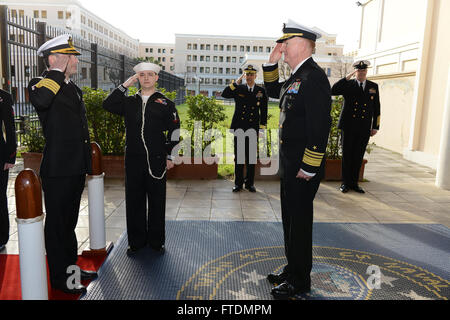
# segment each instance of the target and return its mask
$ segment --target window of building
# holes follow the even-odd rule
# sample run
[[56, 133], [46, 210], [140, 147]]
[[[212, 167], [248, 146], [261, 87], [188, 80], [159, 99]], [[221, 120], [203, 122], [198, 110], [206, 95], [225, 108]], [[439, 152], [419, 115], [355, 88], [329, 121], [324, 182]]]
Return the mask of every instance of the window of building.
[[200, 56], [200, 61], [204, 61], [204, 56]]
[[197, 56], [195, 55], [193, 55], [193, 61], [197, 61]]
[[216, 56], [213, 57], [213, 62], [217, 62], [218, 61], [218, 57]]
[[253, 46], [253, 52], [257, 52], [258, 48], [257, 50], [257, 46]]
[[210, 79], [209, 78], [205, 78], [205, 84], [210, 84]]
[[192, 44], [190, 43], [187, 44], [187, 49], [190, 50], [192, 49]]
[[42, 10], [41, 13], [41, 18], [46, 19], [47, 19], [47, 11], [46, 10]]
[[24, 10], [19, 10], [19, 18], [24, 18]]
[[17, 10], [13, 9], [12, 11], [11, 9], [11, 17], [13, 18], [17, 18]]
[[230, 74], [231, 69], [230, 68], [226, 68], [226, 74]]
[[197, 50], [197, 44], [193, 44], [193, 50]]
[[236, 68], [232, 68], [232, 74], [235, 75], [236, 73]]
[[210, 56], [206, 56], [205, 59], [206, 62], [210, 62]]
[[232, 57], [232, 62], [235, 63], [236, 63], [236, 57]]
[[205, 73], [208, 74], [210, 73], [210, 67], [206, 67], [205, 69]]
[[214, 51], [217, 51], [218, 50], [218, 46], [216, 43], [214, 46]]
[[33, 17], [35, 18], [39, 18], [39, 10], [34, 10], [33, 13]]
[[205, 50], [205, 45], [203, 44], [200, 45], [200, 50]]
[[217, 72], [218, 68], [217, 67], [213, 67], [213, 74], [217, 74]]
[[206, 46], [206, 50], [210, 50], [210, 45], [208, 43]]
[[219, 74], [223, 74], [223, 68], [219, 68]]
[[158, 49], [158, 53], [161, 53], [161, 49], [159, 47]]
[[258, 51], [261, 53], [263, 53], [263, 47], [261, 46], [259, 46]]
[[231, 57], [227, 57], [226, 60], [227, 63], [230, 63], [231, 61]]
[[231, 45], [227, 45], [227, 51], [231, 51]]
[[245, 47], [244, 46], [240, 46], [240, 52], [244, 52], [245, 51]]
[[246, 52], [250, 52], [250, 46], [246, 46]]
[[235, 52], [237, 51], [237, 46], [235, 45], [232, 46], [232, 51]]
[[266, 53], [270, 53], [271, 51], [271, 47], [266, 47]]
[[68, 12], [67, 10], [66, 15], [66, 19], [70, 19], [71, 17], [71, 12]]
[[220, 45], [219, 48], [220, 51], [224, 51], [224, 45]]
[[197, 67], [193, 66], [195, 67], [192, 67], [192, 72], [195, 73], [197, 72]]
[[218, 84], [221, 85], [223, 84], [223, 80], [222, 79], [218, 79]]
[[224, 57], [222, 56], [219, 57], [219, 62], [223, 62], [224, 61]]
[[57, 13], [58, 19], [62, 20], [64, 17], [64, 12], [62, 11], [58, 11]]
[[200, 67], [200, 72], [201, 74], [204, 73], [204, 67]]

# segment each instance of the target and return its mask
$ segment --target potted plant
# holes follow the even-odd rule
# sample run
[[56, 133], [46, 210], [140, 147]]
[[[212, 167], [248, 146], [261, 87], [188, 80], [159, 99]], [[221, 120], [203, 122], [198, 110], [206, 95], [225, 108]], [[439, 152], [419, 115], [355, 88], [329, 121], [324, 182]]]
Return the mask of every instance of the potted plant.
[[24, 160], [24, 168], [28, 168], [34, 170], [39, 175], [40, 164], [42, 159], [42, 154], [45, 144], [45, 140], [39, 120], [34, 120], [26, 119], [24, 123], [23, 143], [26, 149], [26, 152], [22, 152], [22, 157]]
[[[326, 156], [325, 173], [324, 180], [333, 181], [342, 181], [342, 159], [341, 136], [341, 131], [338, 127], [339, 118], [341, 113], [343, 102], [343, 98], [341, 96], [332, 101], [331, 116], [331, 120], [332, 120], [329, 138], [327, 147], [326, 152]], [[361, 168], [359, 180], [362, 181], [363, 179], [365, 166], [368, 161], [364, 158]], [[368, 145], [366, 152], [370, 153], [373, 147], [374, 143]]]
[[168, 179], [216, 179], [218, 170], [218, 158], [211, 146], [214, 141], [214, 137], [213, 132], [219, 123], [225, 120], [226, 116], [224, 112], [224, 108], [222, 104], [218, 103], [214, 97], [210, 98], [203, 95], [187, 96], [186, 102], [188, 107], [187, 114], [188, 118], [182, 125], [185, 133], [188, 133], [180, 138], [181, 142], [178, 146], [179, 156], [176, 162], [176, 166], [168, 172]]

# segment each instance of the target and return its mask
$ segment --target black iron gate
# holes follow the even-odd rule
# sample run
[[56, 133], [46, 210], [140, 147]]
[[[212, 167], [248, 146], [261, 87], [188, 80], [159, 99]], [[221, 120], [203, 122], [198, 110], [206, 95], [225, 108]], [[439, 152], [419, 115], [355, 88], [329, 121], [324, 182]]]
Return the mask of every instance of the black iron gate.
[[[43, 60], [37, 56], [37, 50], [44, 42], [61, 34], [69, 33], [68, 31], [50, 26], [43, 22], [39, 22], [32, 18], [25, 16], [17, 15], [17, 11], [10, 10], [5, 6], [0, 6], [0, 34], [2, 62], [1, 76], [3, 89], [10, 92], [13, 98], [16, 117], [16, 125], [18, 136], [18, 143], [22, 142], [25, 120], [30, 119], [32, 123], [38, 123], [34, 110], [30, 103], [27, 88], [28, 84], [32, 78], [39, 76], [45, 69]], [[71, 78], [81, 87], [87, 86], [93, 88], [100, 88], [109, 91], [118, 86], [134, 73], [132, 68], [138, 62], [136, 60], [89, 42], [74, 34], [73, 37], [75, 46], [80, 53], [78, 73]], [[169, 91], [177, 90], [177, 104], [184, 103], [184, 80], [161, 70], [158, 82], [159, 86]]]

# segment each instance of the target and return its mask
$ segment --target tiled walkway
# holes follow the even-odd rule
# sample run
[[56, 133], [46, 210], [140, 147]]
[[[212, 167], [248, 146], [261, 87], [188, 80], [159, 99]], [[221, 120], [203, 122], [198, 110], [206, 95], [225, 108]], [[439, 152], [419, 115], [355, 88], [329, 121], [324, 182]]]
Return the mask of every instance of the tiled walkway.
[[[369, 162], [366, 166], [365, 177], [368, 181], [360, 184], [367, 192], [363, 195], [352, 192], [345, 194], [339, 192], [339, 182], [323, 182], [316, 197], [314, 218], [315, 222], [392, 223], [405, 223], [442, 224], [450, 228], [450, 191], [435, 188], [435, 173], [430, 169], [405, 160], [398, 154], [376, 147], [367, 158]], [[281, 221], [281, 215], [279, 191], [279, 182], [275, 181], [256, 182], [257, 193], [253, 194], [246, 191], [236, 194], [232, 193], [233, 181], [222, 180], [206, 181], [169, 181], [167, 185], [167, 201], [166, 220], [253, 221]], [[107, 241], [115, 242], [126, 229], [125, 215], [124, 180], [105, 180], [105, 212]], [[23, 167], [20, 162], [11, 174], [8, 191], [11, 228], [10, 240], [4, 253], [18, 254], [18, 240], [15, 214], [14, 180], [17, 174]], [[79, 252], [89, 247], [89, 229], [87, 187], [82, 198], [80, 216], [76, 232], [79, 243]]]

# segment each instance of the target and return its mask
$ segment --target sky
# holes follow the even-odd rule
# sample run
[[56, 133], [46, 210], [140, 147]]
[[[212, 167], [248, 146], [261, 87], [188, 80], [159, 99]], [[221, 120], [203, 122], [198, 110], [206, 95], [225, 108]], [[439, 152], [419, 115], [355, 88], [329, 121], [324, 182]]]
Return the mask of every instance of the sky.
[[282, 33], [282, 24], [290, 19], [309, 27], [317, 27], [330, 34], [337, 34], [337, 44], [345, 45], [345, 52], [358, 44], [361, 13], [361, 8], [357, 6], [355, 0], [284, 0], [278, 1], [256, 0], [183, 0], [144, 0], [78, 0], [84, 7], [106, 21], [117, 27], [132, 37], [138, 39], [142, 42], [159, 43], [175, 43], [175, 34], [196, 34], [244, 36], [279, 37]]

